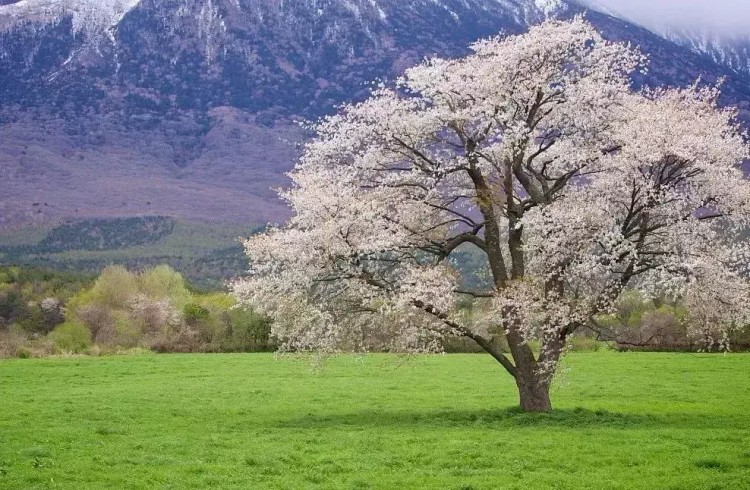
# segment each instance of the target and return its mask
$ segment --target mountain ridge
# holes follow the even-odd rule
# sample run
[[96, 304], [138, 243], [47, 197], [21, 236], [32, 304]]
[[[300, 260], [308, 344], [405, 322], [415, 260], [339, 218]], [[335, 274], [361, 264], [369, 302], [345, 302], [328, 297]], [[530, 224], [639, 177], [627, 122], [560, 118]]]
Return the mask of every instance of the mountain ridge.
[[460, 56], [471, 41], [499, 33], [516, 34], [550, 16], [565, 18], [582, 13], [609, 38], [636, 43], [652, 56], [650, 73], [634, 77], [636, 85], [687, 85], [700, 76], [708, 84], [726, 76], [724, 102], [740, 106], [744, 118], [750, 113], [750, 78], [630, 22], [563, 0], [416, 0], [408, 3], [394, 0], [76, 0], [72, 3], [55, 0], [23, 0], [0, 8], [0, 180], [8, 183], [0, 203], [0, 229], [27, 223], [49, 223], [71, 218], [167, 215], [195, 220], [255, 223], [284, 220], [288, 212], [270, 189], [286, 184], [283, 173], [291, 167], [307, 134], [296, 122], [330, 114], [339, 103], [366, 98], [372, 79], [391, 79], [426, 56]]
[[750, 34], [737, 30], [736, 26], [727, 28], [716, 25], [706, 18], [702, 21], [697, 18], [689, 22], [680, 23], [661, 21], [655, 18], [648, 22], [640, 22], [635, 18], [596, 0], [579, 0], [582, 5], [595, 10], [641, 26], [662, 37], [692, 51], [697, 54], [707, 56], [716, 63], [745, 76], [750, 75]]

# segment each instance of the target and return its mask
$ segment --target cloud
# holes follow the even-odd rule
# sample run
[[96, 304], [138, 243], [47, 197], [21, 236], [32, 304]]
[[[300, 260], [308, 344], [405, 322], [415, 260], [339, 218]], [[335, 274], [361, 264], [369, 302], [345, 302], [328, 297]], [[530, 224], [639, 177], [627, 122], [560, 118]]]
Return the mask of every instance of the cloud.
[[647, 27], [661, 30], [664, 26], [682, 28], [705, 28], [717, 33], [732, 35], [750, 35], [750, 0], [592, 0], [588, 3], [599, 4], [616, 12]]

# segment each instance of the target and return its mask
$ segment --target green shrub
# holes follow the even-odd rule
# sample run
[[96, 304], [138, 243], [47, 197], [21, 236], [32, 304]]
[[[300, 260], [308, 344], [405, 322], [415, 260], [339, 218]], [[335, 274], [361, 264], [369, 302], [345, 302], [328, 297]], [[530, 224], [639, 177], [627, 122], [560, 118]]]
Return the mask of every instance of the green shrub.
[[[0, 284], [0, 356], [14, 357], [20, 346], [27, 347], [33, 357], [51, 354], [60, 351], [106, 353], [128, 348], [143, 347], [165, 352], [269, 351], [276, 347], [270, 336], [270, 320], [249, 310], [234, 309], [237, 301], [225, 292], [194, 293], [180, 274], [168, 266], [159, 266], [136, 274], [121, 266], [111, 266], [104, 269], [98, 278], [87, 283], [73, 277], [75, 285], [66, 290], [66, 276], [35, 270], [0, 268], [5, 283]], [[19, 330], [18, 335], [10, 335], [11, 325]]]
[[91, 335], [89, 330], [85, 326], [78, 323], [70, 322], [66, 322], [59, 326], [50, 334], [54, 342], [56, 347], [63, 351], [77, 353], [85, 351], [91, 344]]
[[38, 305], [29, 304], [23, 315], [17, 319], [17, 323], [27, 332], [33, 334], [46, 334], [54, 328], [49, 326], [46, 321], [44, 313]]
[[90, 304], [97, 304], [113, 309], [121, 309], [127, 307], [129, 303], [138, 292], [138, 288], [136, 275], [130, 272], [125, 268], [121, 266], [109, 266], [104, 269], [101, 274], [96, 280], [92, 288], [77, 295], [71, 301], [70, 307], [73, 309]]
[[187, 303], [183, 308], [183, 315], [185, 322], [189, 325], [194, 326], [203, 321], [208, 320], [210, 313], [207, 309], [200, 305], [195, 303]]
[[257, 313], [250, 309], [240, 308], [230, 310], [225, 314], [224, 319], [226, 325], [226, 329], [224, 333], [225, 337], [222, 342], [222, 350], [245, 352], [274, 350], [275, 344], [271, 336], [271, 320], [268, 318]]
[[142, 328], [133, 321], [127, 312], [119, 311], [114, 312], [114, 332], [112, 345], [115, 345], [119, 347], [130, 348], [137, 347], [142, 338]]
[[138, 275], [137, 280], [137, 290], [143, 295], [153, 300], [162, 299], [169, 299], [172, 305], [180, 309], [192, 301], [192, 295], [187, 288], [185, 281], [181, 274], [167, 265], [159, 265], [159, 266], [149, 269]]
[[0, 328], [28, 315], [28, 311], [29, 309], [27, 303], [17, 288], [9, 287], [0, 289]]

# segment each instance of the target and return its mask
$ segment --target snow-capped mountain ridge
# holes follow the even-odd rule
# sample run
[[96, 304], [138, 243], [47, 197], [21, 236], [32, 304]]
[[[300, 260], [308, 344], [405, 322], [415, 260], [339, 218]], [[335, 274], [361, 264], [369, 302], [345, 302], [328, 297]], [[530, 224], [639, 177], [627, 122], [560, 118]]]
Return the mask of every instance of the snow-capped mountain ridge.
[[[231, 0], [227, 2], [220, 0], [151, 0], [149, 8], [162, 4], [175, 6], [172, 13], [165, 12], [164, 23], [172, 25], [174, 29], [181, 29], [186, 21], [198, 21], [198, 38], [205, 43], [204, 56], [211, 63], [223, 54], [222, 38], [227, 28], [227, 17], [235, 13], [247, 14], [261, 24], [286, 18], [292, 27], [296, 22], [290, 15], [298, 11], [300, 6], [317, 13], [318, 18], [334, 15], [343, 8], [359, 23], [366, 33], [372, 31], [372, 24], [386, 25], [393, 14], [393, 0]], [[21, 0], [0, 7], [0, 29], [9, 30], [19, 23], [42, 25], [58, 24], [69, 17], [74, 35], [85, 35], [90, 45], [104, 42], [115, 43], [117, 26], [128, 13], [139, 6], [144, 0]], [[628, 17], [593, 0], [465, 0], [461, 2], [450, 0], [414, 0], [402, 4], [415, 11], [420, 11], [427, 7], [444, 10], [454, 21], [460, 22], [461, 11], [455, 6], [463, 3], [464, 11], [487, 12], [500, 7], [517, 25], [530, 25], [544, 18], [558, 16], [570, 11], [580, 11], [581, 6], [631, 21]], [[647, 28], [669, 40], [708, 56], [718, 63], [745, 74], [750, 74], [750, 36], [722, 35], [714, 27], [688, 28], [656, 24]], [[231, 5], [233, 9], [220, 8], [222, 3]]]
[[[501, 33], [516, 34], [549, 17], [566, 18], [587, 11], [575, 2], [564, 0], [28, 0], [0, 2], [0, 74], [0, 181], [7, 182], [0, 204], [0, 227], [36, 218], [40, 210], [54, 218], [100, 215], [129, 216], [145, 213], [254, 222], [278, 219], [285, 211], [268, 189], [284, 184], [283, 174], [294, 160], [294, 143], [303, 137], [294, 121], [330, 114], [339, 103], [367, 97], [372, 79], [393, 80], [407, 68], [430, 56], [450, 57], [465, 54], [471, 41]], [[609, 39], [634, 43], [652, 56], [649, 73], [634, 75], [634, 85], [688, 85], [700, 77], [708, 83], [725, 76], [724, 102], [740, 105], [744, 115], [750, 114], [750, 80], [628, 21], [590, 10], [585, 16]], [[42, 211], [32, 205], [39, 200], [51, 204]]]
[[[55, 23], [67, 16], [71, 16], [73, 32], [77, 34], [82, 32], [89, 36], [102, 33], [118, 24], [125, 14], [137, 6], [141, 0], [22, 0], [5, 6], [0, 6], [0, 17], [13, 18], [26, 22]], [[5, 22], [5, 29], [11, 28], [12, 22]]]
[[[438, 9], [449, 15], [455, 24], [461, 24], [466, 12], [482, 12], [495, 16], [500, 9], [517, 24], [525, 26], [564, 10], [568, 6], [561, 0], [436, 0], [417, 0], [400, 5], [392, 0], [170, 0], [57, 0], [22, 0], [5, 6], [0, 5], [0, 31], [11, 31], [20, 27], [38, 34], [67, 21], [71, 22], [71, 31], [74, 37], [82, 37], [86, 45], [99, 47], [103, 43], [115, 44], [118, 27], [128, 13], [145, 3], [144, 10], [159, 12], [158, 22], [173, 34], [182, 31], [194, 32], [199, 41], [204, 43], [202, 51], [207, 62], [214, 62], [227, 52], [225, 34], [230, 24], [237, 24], [235, 18], [241, 18], [245, 28], [251, 23], [257, 28], [286, 24], [289, 29], [327, 23], [326, 17], [339, 17], [342, 11], [347, 12], [349, 19], [374, 41], [373, 31], [390, 25], [390, 19], [402, 17], [404, 9], [415, 13]], [[327, 27], [327, 38], [335, 38], [338, 31], [348, 29], [337, 22]], [[299, 21], [300, 13], [312, 20], [311, 25], [304, 26], [304, 21]], [[97, 51], [104, 58], [110, 54]]]
[[[543, 19], [567, 11], [568, 5], [562, 0], [377, 0], [25, 0], [0, 7], [0, 71], [0, 82], [7, 80], [8, 90], [20, 89], [12, 98], [22, 97], [20, 88], [39, 79], [54, 82], [70, 76], [74, 85], [80, 83], [77, 73], [82, 67], [100, 73], [96, 86], [125, 83], [127, 91], [150, 92], [149, 98], [177, 97], [185, 102], [197, 89], [213, 100], [198, 100], [199, 105], [237, 104], [257, 110], [267, 103], [251, 104], [252, 92], [277, 85], [269, 79], [291, 78], [292, 85], [301, 83], [317, 92], [294, 97], [298, 106], [330, 91], [329, 68], [317, 72], [321, 56], [333, 65], [359, 66], [365, 79], [337, 91], [341, 93], [323, 104], [327, 106], [347, 93], [356, 96], [363, 89], [354, 87], [371, 76], [394, 75], [429, 53], [458, 54], [473, 40], [500, 32], [518, 32]], [[235, 93], [227, 100], [216, 83]], [[374, 68], [382, 62], [391, 65], [391, 71]], [[255, 78], [257, 90], [240, 77]], [[192, 87], [185, 83], [184, 77], [190, 78]]]
[[671, 24], [653, 19], [648, 22], [640, 23], [634, 18], [595, 0], [576, 0], [582, 5], [600, 12], [640, 25], [666, 39], [691, 50], [696, 53], [709, 57], [715, 62], [743, 75], [750, 75], [750, 32], [739, 33], [735, 26], [723, 26], [710, 19], [704, 19], [696, 18], [688, 24]]
[[[66, 16], [72, 16], [74, 32], [88, 30], [95, 33], [115, 25], [131, 10], [137, 7], [144, 0], [22, 0], [6, 5], [0, 4], [0, 16], [7, 28], [16, 20], [20, 22], [56, 23]], [[346, 9], [358, 20], [373, 20], [388, 21], [388, 11], [394, 8], [393, 0], [304, 0], [300, 1], [268, 0], [230, 0], [236, 12], [252, 12], [260, 23], [268, 19], [268, 14], [283, 16], [297, 9], [302, 5], [322, 17], [340, 8]], [[564, 0], [462, 0], [463, 10], [490, 11], [494, 8], [503, 8], [518, 21], [531, 22], [538, 21], [541, 16], [551, 16], [567, 10], [570, 3]], [[181, 0], [177, 1], [161, 0], [152, 4], [176, 4], [176, 17], [186, 14], [196, 15], [196, 7], [200, 10], [199, 16], [212, 13], [222, 17], [219, 7], [221, 0]], [[425, 7], [443, 9], [457, 20], [459, 13], [454, 0], [415, 0], [403, 3], [405, 7], [421, 12]]]
[[678, 44], [688, 47], [694, 51], [710, 57], [717, 63], [728, 67], [740, 73], [750, 74], [750, 35], [726, 34], [720, 34], [710, 28], [687, 28], [665, 27], [660, 31], [664, 37]]

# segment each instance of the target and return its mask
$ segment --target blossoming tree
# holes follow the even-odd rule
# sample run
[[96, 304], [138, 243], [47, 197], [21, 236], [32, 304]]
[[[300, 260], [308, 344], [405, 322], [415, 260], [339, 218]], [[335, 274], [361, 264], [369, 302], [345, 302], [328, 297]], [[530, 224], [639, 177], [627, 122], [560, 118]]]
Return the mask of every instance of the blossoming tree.
[[[395, 348], [417, 351], [436, 348], [444, 335], [462, 336], [477, 342], [516, 380], [523, 410], [550, 411], [549, 383], [569, 338], [578, 329], [595, 328], [597, 316], [610, 312], [625, 289], [680, 298], [697, 313], [691, 327], [719, 342], [727, 328], [746, 320], [748, 291], [744, 268], [747, 248], [740, 235], [748, 224], [750, 189], [739, 167], [749, 152], [731, 109], [718, 109], [716, 88], [697, 88], [632, 91], [628, 75], [644, 68], [645, 58], [629, 46], [605, 41], [584, 19], [549, 21], [523, 35], [479, 41], [470, 56], [454, 60], [432, 59], [407, 71], [396, 87], [375, 89], [372, 97], [320, 122], [291, 176], [294, 186], [282, 194], [296, 213], [288, 224], [245, 241], [252, 274], [234, 285], [235, 295], [275, 318], [274, 332], [292, 350], [366, 349], [373, 338], [390, 339]], [[469, 246], [485, 258], [478, 267], [488, 275], [487, 288], [467, 288], [453, 257]], [[475, 298], [481, 313], [468, 317], [456, 305], [464, 298]], [[505, 337], [510, 353], [500, 352], [492, 336]]]

